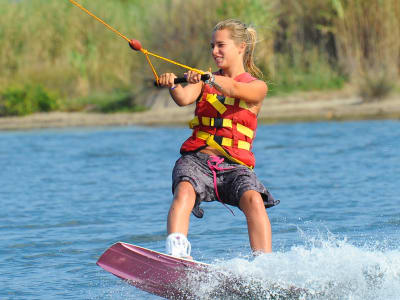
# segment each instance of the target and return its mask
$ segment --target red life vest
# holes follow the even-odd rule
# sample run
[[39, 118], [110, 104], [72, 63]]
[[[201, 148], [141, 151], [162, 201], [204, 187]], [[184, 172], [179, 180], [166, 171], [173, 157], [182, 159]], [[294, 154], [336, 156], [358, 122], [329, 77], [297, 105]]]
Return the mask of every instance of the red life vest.
[[[197, 151], [208, 146], [218, 150], [224, 156], [230, 160], [247, 166], [252, 169], [255, 165], [255, 158], [251, 150], [257, 127], [257, 116], [249, 110], [245, 101], [224, 96], [213, 87], [205, 84], [201, 98], [196, 104], [195, 115], [194, 119], [190, 121], [189, 125], [193, 130], [192, 136], [187, 139], [183, 144], [180, 150], [182, 154], [186, 152]], [[239, 82], [250, 82], [257, 79], [246, 73], [242, 73], [233, 79]]]

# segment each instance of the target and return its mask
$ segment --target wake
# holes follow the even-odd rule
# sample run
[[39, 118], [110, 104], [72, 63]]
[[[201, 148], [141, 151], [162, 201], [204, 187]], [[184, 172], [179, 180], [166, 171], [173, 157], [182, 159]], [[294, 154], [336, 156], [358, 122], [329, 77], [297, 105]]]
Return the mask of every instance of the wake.
[[214, 261], [211, 272], [204, 274], [193, 273], [186, 283], [192, 291], [196, 291], [196, 299], [338, 299], [398, 299], [400, 294], [400, 250], [378, 250], [376, 246], [357, 247], [344, 240], [337, 240], [332, 235], [327, 238], [313, 238], [308, 240], [305, 246], [295, 246], [288, 251], [262, 255], [253, 259], [237, 258], [225, 261]]

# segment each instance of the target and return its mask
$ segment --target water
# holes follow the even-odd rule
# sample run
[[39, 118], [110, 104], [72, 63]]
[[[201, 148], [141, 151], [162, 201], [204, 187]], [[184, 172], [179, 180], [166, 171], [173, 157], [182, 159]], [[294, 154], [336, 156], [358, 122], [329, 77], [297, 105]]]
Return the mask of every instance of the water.
[[[250, 258], [245, 217], [235, 208], [235, 218], [219, 203], [206, 204], [204, 219], [192, 218], [189, 238], [192, 243], [194, 258], [229, 270], [239, 276], [261, 279], [261, 285], [276, 283], [284, 287], [294, 286], [316, 292], [323, 299], [400, 299], [400, 208], [400, 123], [395, 121], [363, 121], [365, 122], [283, 124], [259, 127], [254, 148], [257, 160], [256, 173], [282, 203], [269, 210], [273, 231], [273, 254]], [[0, 132], [0, 299], [159, 299], [127, 284], [96, 266], [95, 262], [104, 250], [114, 242], [123, 241], [162, 251], [166, 234], [165, 221], [171, 198], [171, 173], [181, 143], [191, 132], [186, 128], [173, 128], [116, 127], [112, 128], [82, 128], [47, 130]], [[208, 298], [210, 290], [218, 283], [205, 281], [200, 290], [199, 298]], [[250, 291], [255, 286], [250, 284], [246, 288], [252, 298], [265, 298], [262, 292]]]

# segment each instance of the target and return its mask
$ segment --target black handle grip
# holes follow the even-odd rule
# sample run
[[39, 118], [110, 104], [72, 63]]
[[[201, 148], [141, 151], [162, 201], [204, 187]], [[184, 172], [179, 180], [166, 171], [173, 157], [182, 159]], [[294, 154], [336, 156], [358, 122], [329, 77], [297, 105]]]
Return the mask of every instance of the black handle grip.
[[[187, 79], [184, 77], [179, 77], [174, 79], [174, 84], [185, 83], [187, 82]], [[205, 74], [201, 75], [201, 81], [206, 81], [210, 79], [210, 75], [209, 74]], [[158, 86], [156, 81], [154, 81], [154, 85], [157, 86]]]
[[[186, 81], [188, 80], [184, 77], [178, 77], [180, 78], [175, 78], [174, 81], [175, 84], [184, 83], [188, 82]], [[201, 81], [206, 81], [210, 79], [210, 75], [209, 74], [205, 74], [201, 75]]]

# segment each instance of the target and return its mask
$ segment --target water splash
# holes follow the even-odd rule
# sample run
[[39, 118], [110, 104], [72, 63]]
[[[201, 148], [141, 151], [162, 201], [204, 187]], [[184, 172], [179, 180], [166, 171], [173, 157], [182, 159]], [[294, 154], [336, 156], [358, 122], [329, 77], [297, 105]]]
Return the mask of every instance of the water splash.
[[340, 240], [328, 232], [325, 237], [313, 237], [307, 238], [305, 245], [292, 247], [289, 251], [262, 255], [253, 259], [237, 258], [226, 261], [216, 261], [211, 272], [206, 274], [193, 274], [189, 283], [196, 292], [196, 299], [337, 299], [399, 299], [400, 291], [400, 250], [383, 250], [378, 247], [371, 246], [359, 247], [351, 244], [346, 239]]

